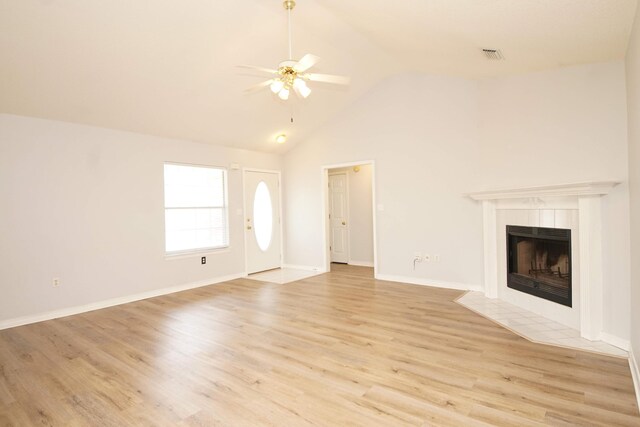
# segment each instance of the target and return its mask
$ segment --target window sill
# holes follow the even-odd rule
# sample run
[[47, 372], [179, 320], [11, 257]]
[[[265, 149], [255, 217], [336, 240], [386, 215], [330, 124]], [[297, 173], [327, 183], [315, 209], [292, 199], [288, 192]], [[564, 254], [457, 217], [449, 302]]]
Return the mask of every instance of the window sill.
[[169, 261], [176, 260], [191, 258], [196, 258], [204, 256], [222, 254], [231, 252], [231, 246], [219, 248], [213, 249], [207, 249], [197, 250], [185, 252], [181, 252], [170, 254], [165, 253], [165, 260]]

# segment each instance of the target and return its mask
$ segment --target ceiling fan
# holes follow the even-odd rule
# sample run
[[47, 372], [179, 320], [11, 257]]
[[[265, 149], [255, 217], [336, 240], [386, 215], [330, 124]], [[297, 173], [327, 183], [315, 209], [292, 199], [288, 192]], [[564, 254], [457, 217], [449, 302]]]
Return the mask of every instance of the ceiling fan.
[[307, 98], [312, 91], [307, 85], [307, 81], [337, 84], [348, 85], [351, 80], [347, 77], [334, 75], [313, 73], [306, 72], [311, 68], [321, 59], [313, 54], [307, 54], [297, 61], [292, 59], [291, 22], [291, 12], [297, 3], [293, 0], [286, 0], [282, 3], [288, 14], [288, 25], [289, 59], [284, 61], [279, 64], [277, 69], [273, 69], [253, 66], [239, 66], [242, 67], [270, 74], [274, 77], [270, 79], [247, 88], [245, 91], [247, 93], [256, 91], [268, 86], [274, 94], [277, 94], [279, 98], [286, 101], [289, 97], [292, 90], [302, 98]]

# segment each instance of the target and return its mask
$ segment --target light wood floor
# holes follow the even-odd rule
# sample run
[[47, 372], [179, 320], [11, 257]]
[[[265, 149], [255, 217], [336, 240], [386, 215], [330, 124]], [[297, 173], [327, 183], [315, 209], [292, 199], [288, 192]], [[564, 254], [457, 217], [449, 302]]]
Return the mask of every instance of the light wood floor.
[[242, 279], [75, 316], [0, 331], [0, 425], [110, 425], [222, 426], [265, 425], [288, 426], [324, 425], [343, 426], [447, 425], [454, 426], [491, 425], [640, 425], [627, 360], [531, 343], [453, 302], [461, 292], [373, 280], [368, 268], [337, 266], [333, 272], [281, 286]]

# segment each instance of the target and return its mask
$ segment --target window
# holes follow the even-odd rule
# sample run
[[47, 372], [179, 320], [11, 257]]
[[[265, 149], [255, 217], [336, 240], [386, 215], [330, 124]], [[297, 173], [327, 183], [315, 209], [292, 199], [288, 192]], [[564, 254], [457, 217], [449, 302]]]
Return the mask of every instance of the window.
[[254, 231], [257, 243], [260, 249], [264, 252], [266, 252], [271, 242], [273, 233], [273, 209], [270, 192], [265, 182], [261, 180], [256, 189], [253, 206], [254, 224]]
[[165, 248], [167, 253], [176, 253], [228, 247], [228, 227], [226, 173], [225, 169], [211, 167], [171, 164], [164, 164], [165, 213]]

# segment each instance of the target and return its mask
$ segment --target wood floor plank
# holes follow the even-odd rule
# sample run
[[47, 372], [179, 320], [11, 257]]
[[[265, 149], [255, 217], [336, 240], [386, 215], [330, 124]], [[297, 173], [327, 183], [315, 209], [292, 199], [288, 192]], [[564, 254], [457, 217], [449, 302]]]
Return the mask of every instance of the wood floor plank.
[[455, 303], [460, 291], [375, 280], [370, 268], [335, 265], [332, 272], [283, 285], [241, 279], [73, 316], [0, 331], [0, 425], [28, 425], [253, 426], [257, 425], [336, 426], [437, 426], [640, 425], [640, 418], [628, 364], [625, 359], [532, 343]]

